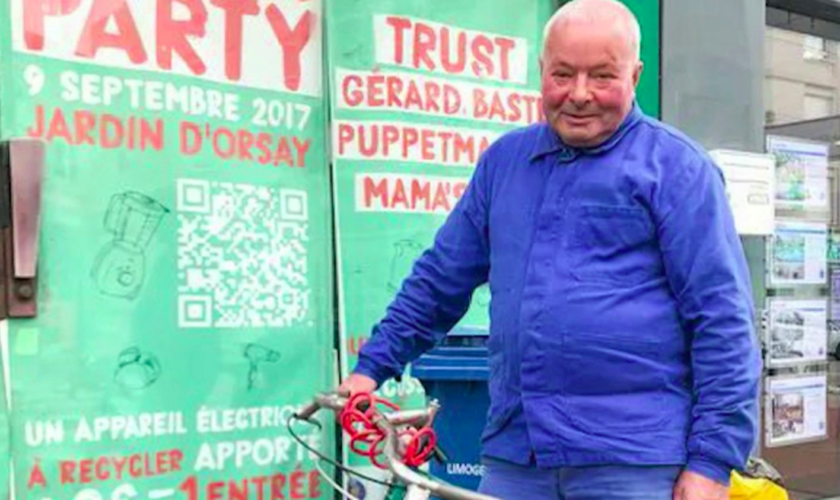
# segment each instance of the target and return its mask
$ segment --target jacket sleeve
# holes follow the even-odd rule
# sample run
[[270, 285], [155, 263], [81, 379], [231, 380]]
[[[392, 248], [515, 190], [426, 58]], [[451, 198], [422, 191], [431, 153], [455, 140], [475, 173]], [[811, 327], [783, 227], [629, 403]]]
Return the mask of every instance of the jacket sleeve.
[[488, 217], [488, 166], [486, 158], [489, 149], [479, 162], [465, 191], [436, 234], [433, 244], [418, 258], [394, 299], [388, 307], [384, 318], [374, 326], [371, 338], [362, 348], [354, 372], [369, 376], [379, 384], [402, 373], [406, 365], [431, 348], [451, 330], [468, 310], [474, 289], [487, 280], [489, 270]]
[[698, 155], [686, 163], [669, 189], [658, 229], [664, 264], [671, 289], [678, 302], [682, 323], [690, 339], [694, 397], [691, 427], [687, 445], [688, 455], [687, 469], [724, 484], [728, 484], [731, 470], [743, 468], [756, 441], [758, 397], [761, 369], [761, 359], [753, 322], [753, 304], [749, 272], [728, 202], [722, 175], [716, 165], [705, 156]]

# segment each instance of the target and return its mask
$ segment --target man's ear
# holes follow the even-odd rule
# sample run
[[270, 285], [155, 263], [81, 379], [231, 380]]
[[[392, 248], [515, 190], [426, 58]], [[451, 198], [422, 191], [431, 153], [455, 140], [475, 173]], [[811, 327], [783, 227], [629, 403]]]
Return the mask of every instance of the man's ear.
[[640, 78], [643, 71], [644, 66], [643, 62], [639, 61], [636, 65], [636, 66], [633, 73], [633, 80], [634, 88], [638, 87], [639, 81], [640, 83]]

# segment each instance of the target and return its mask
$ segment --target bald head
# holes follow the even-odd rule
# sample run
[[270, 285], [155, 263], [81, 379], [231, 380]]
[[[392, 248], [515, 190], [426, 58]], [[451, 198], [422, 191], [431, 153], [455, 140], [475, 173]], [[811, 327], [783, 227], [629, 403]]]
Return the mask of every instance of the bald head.
[[574, 0], [565, 4], [559, 9], [555, 13], [546, 24], [543, 35], [544, 44], [543, 51], [544, 58], [546, 47], [551, 34], [557, 30], [561, 30], [570, 24], [593, 26], [601, 30], [608, 30], [616, 32], [627, 45], [628, 52], [636, 63], [640, 60], [641, 32], [637, 18], [624, 4], [616, 0]]

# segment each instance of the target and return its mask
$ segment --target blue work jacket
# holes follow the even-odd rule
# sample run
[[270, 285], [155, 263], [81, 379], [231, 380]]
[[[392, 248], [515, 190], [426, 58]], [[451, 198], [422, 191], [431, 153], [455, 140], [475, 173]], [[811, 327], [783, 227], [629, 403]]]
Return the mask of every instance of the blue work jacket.
[[407, 364], [441, 340], [467, 311], [474, 288], [488, 281], [491, 293], [489, 351], [491, 405], [482, 439], [483, 455], [519, 463], [548, 467], [624, 464], [646, 465], [677, 464], [726, 484], [732, 469], [743, 466], [756, 440], [756, 410], [761, 361], [755, 339], [750, 278], [719, 169], [701, 148], [676, 130], [644, 115], [636, 105], [610, 140], [593, 149], [568, 148], [547, 124], [541, 123], [502, 135], [483, 155], [464, 194], [437, 233], [433, 244], [420, 258], [360, 354], [356, 370], [380, 382], [400, 374]]

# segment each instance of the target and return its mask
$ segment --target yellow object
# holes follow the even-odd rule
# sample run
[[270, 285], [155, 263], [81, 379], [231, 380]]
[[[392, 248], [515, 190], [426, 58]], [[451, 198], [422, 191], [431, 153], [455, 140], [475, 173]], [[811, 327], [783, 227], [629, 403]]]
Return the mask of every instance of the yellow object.
[[769, 479], [763, 478], [752, 478], [743, 476], [733, 470], [731, 477], [730, 500], [790, 500], [787, 491], [782, 487]]

